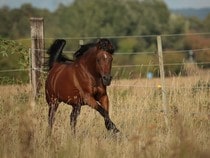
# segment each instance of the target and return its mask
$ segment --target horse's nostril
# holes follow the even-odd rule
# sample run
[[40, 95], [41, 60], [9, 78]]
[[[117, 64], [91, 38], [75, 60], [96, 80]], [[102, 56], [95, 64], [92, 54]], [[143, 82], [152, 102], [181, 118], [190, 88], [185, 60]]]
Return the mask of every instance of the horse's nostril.
[[105, 81], [106, 80], [109, 80], [110, 78], [110, 76], [104, 76]]
[[112, 80], [112, 76], [110, 75], [105, 76], [101, 77], [105, 80]]

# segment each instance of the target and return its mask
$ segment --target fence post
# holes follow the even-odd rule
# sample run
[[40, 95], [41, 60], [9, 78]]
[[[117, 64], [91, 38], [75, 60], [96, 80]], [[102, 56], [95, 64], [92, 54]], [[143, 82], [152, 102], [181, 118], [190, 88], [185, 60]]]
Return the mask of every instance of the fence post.
[[158, 50], [159, 66], [160, 72], [161, 82], [162, 98], [164, 117], [167, 128], [169, 127], [168, 115], [167, 102], [166, 92], [165, 79], [165, 74], [164, 70], [163, 57], [162, 45], [161, 36], [157, 36], [157, 46]]
[[40, 71], [43, 65], [44, 61], [44, 52], [43, 54], [44, 46], [44, 19], [42, 18], [31, 17], [30, 19], [31, 31], [31, 69], [31, 79], [33, 95], [34, 99], [37, 98], [41, 87], [41, 83], [40, 79], [41, 73]]

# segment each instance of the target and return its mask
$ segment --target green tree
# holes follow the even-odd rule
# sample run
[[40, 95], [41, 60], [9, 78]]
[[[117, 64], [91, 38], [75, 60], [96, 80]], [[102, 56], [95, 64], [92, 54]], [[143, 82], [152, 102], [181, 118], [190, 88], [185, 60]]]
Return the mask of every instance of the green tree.
[[208, 14], [208, 16], [204, 19], [203, 24], [205, 31], [208, 31], [209, 33], [210, 29], [210, 14]]
[[3, 38], [8, 38], [9, 36], [9, 32], [11, 31], [9, 31], [11, 28], [12, 21], [10, 19], [10, 11], [8, 7], [4, 7], [0, 9], [0, 25], [1, 23], [0, 32], [0, 37]]
[[[23, 4], [20, 9], [9, 9], [8, 7], [4, 7], [0, 9], [0, 21], [1, 25], [0, 30], [0, 36], [3, 38], [17, 39], [20, 38], [29, 38], [30, 36], [30, 20], [29, 22], [30, 17], [44, 17], [48, 22], [49, 17], [53, 17], [48, 10], [44, 9], [38, 9], [31, 6], [31, 4]], [[51, 28], [55, 25], [53, 25], [49, 28]]]
[[[107, 36], [115, 36], [138, 35], [159, 34], [167, 32], [170, 13], [167, 7], [163, 1], [157, 0], [141, 1], [135, 0], [131, 1], [119, 0], [112, 1], [108, 0], [76, 0], [69, 6], [60, 6], [55, 13], [55, 17], [60, 18], [57, 20], [57, 24], [61, 31], [57, 31], [63, 34], [63, 36], [72, 37], [79, 37], [94, 36], [98, 37]], [[149, 38], [145, 40], [148, 46], [152, 42]]]

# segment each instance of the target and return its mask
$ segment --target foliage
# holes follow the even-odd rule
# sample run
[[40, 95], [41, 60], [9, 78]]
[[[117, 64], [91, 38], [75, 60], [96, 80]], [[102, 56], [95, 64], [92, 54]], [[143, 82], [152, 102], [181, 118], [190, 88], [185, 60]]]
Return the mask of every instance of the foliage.
[[4, 7], [0, 9], [0, 21], [1, 25], [0, 30], [0, 34], [1, 38], [17, 39], [20, 38], [30, 37], [30, 31], [29, 22], [30, 17], [43, 17], [47, 19], [48, 19], [49, 15], [50, 12], [48, 10], [38, 9], [33, 7], [29, 4], [23, 4], [20, 9], [14, 9], [10, 10], [8, 7]]
[[[130, 1], [125, 1], [117, 0], [113, 1], [101, 0], [100, 1], [94, 0], [75, 0], [71, 5], [67, 6], [60, 5], [58, 9], [52, 13], [46, 10], [34, 8], [29, 4], [25, 4], [19, 9], [15, 9], [11, 10], [5, 7], [5, 8], [0, 9], [1, 14], [0, 15], [0, 22], [4, 24], [9, 27], [4, 27], [0, 28], [0, 33], [2, 37], [13, 38], [21, 38], [30, 36], [29, 23], [29, 17], [36, 16], [42, 16], [45, 20], [46, 36], [55, 37], [85, 37], [90, 36], [94, 37], [113, 36], [139, 35], [150, 34], [162, 34], [166, 32], [170, 32], [168, 28], [169, 22], [170, 12], [167, 7], [163, 1], [152, 0], [148, 1], [140, 1], [136, 0]], [[144, 40], [149, 46], [151, 41], [149, 39]], [[144, 49], [148, 47], [141, 46], [141, 49]]]
[[[29, 66], [28, 49], [18, 42], [13, 40], [8, 40], [0, 39], [0, 64], [1, 70], [7, 70], [24, 69], [28, 69]], [[26, 71], [28, 72], [21, 71], [20, 73], [15, 71], [0, 72], [0, 83], [8, 83], [13, 82], [11, 83], [18, 82], [23, 82], [28, 81], [28, 79], [26, 75], [27, 74], [30, 72]]]

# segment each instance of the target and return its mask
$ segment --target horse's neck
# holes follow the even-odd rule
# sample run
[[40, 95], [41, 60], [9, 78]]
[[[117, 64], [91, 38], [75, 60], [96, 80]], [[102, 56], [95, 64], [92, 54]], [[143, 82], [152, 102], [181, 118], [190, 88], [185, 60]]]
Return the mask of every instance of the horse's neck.
[[83, 70], [90, 74], [91, 76], [95, 78], [99, 78], [96, 68], [96, 63], [95, 54], [93, 54], [90, 52], [86, 54], [80, 59], [80, 64]]

